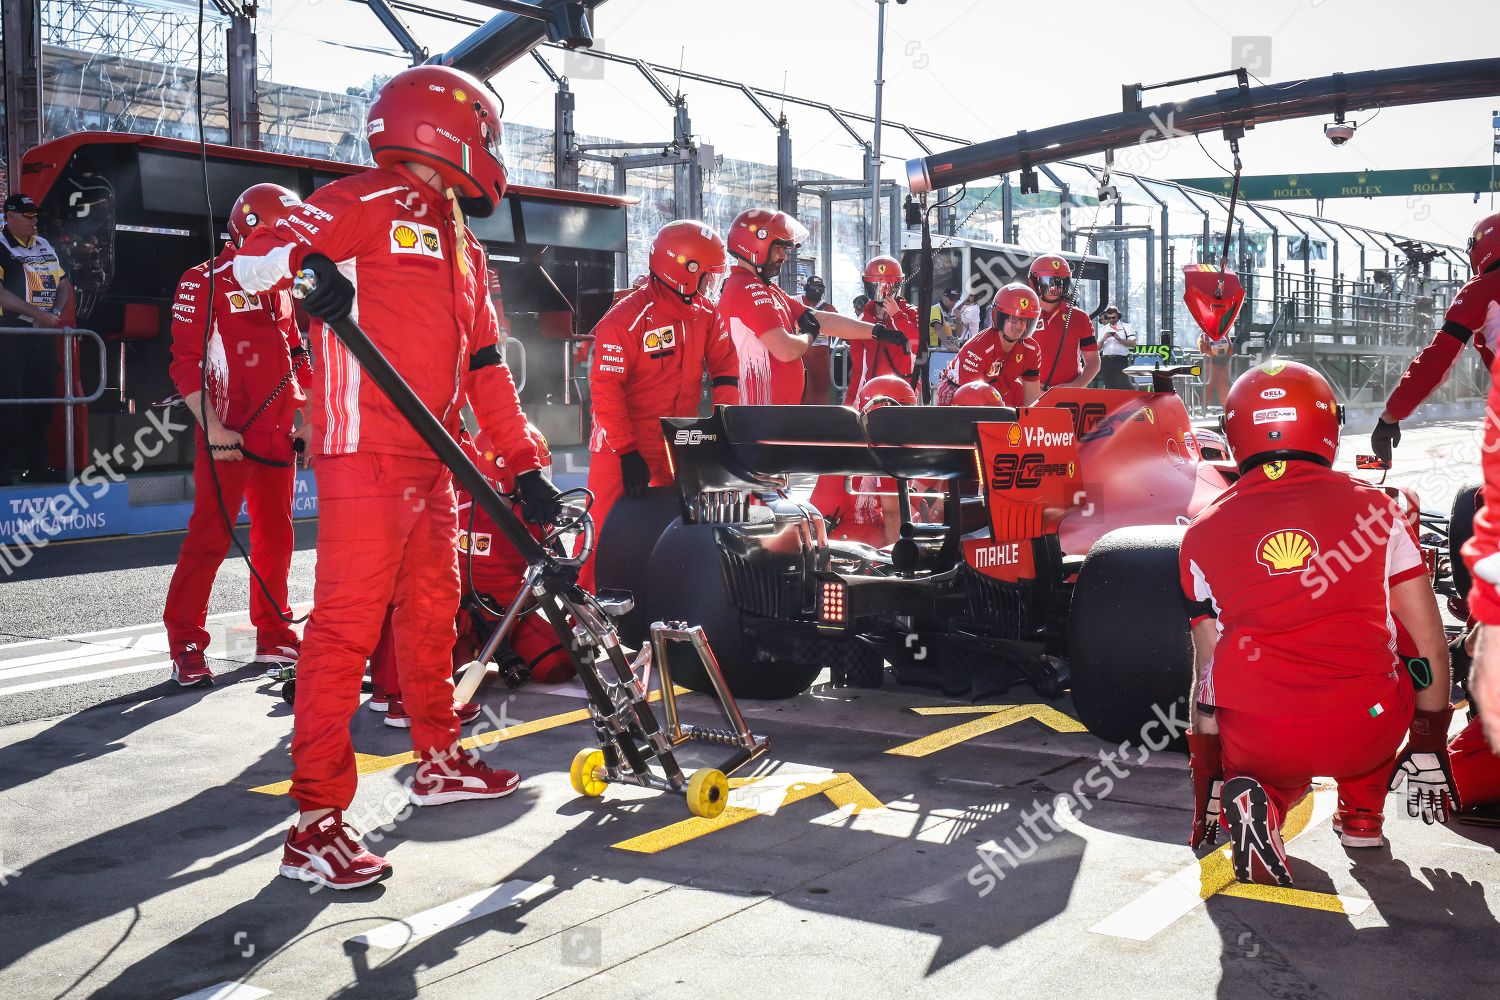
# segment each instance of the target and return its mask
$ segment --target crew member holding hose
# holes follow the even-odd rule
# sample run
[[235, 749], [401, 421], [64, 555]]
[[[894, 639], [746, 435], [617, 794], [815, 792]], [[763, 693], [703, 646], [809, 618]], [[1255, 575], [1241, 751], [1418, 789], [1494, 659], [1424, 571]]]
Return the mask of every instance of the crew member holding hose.
[[517, 788], [518, 774], [489, 766], [458, 748], [450, 662], [460, 590], [455, 544], [458, 527], [450, 472], [328, 328], [352, 317], [437, 419], [456, 438], [466, 400], [515, 475], [524, 514], [535, 523], [553, 519], [559, 493], [540, 469], [511, 376], [498, 350], [498, 321], [487, 288], [483, 246], [465, 229], [464, 215], [487, 216], [501, 203], [506, 187], [497, 103], [479, 80], [444, 66], [420, 66], [401, 72], [384, 85], [369, 109], [367, 131], [376, 169], [324, 185], [276, 231], [251, 238], [235, 260], [234, 275], [249, 292], [284, 288], [305, 268], [316, 282], [302, 304], [313, 318], [312, 343], [318, 377], [311, 387], [311, 449], [321, 497], [314, 612], [305, 631], [297, 685], [292, 790], [302, 812], [286, 840], [280, 874], [344, 890], [388, 877], [391, 865], [364, 849], [341, 816], [355, 795], [357, 775], [348, 724], [357, 707], [365, 662], [377, 642], [387, 607], [395, 603], [394, 626], [404, 707], [411, 719], [413, 745], [421, 759], [409, 795], [420, 806], [505, 796]]

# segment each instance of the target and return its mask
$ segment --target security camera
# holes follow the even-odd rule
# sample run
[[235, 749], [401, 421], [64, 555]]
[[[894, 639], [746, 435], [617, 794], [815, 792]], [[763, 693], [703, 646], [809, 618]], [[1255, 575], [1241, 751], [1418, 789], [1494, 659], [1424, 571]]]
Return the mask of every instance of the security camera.
[[1339, 120], [1334, 122], [1326, 123], [1324, 127], [1325, 136], [1333, 146], [1338, 147], [1343, 145], [1352, 138], [1357, 127], [1357, 122]]

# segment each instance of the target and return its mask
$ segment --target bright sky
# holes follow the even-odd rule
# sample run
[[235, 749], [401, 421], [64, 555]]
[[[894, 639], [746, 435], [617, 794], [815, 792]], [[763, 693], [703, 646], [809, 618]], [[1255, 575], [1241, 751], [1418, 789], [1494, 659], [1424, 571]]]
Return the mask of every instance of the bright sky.
[[[1179, 0], [1062, 3], [1046, 8], [1000, 0], [914, 0], [887, 4], [885, 116], [972, 142], [1118, 111], [1123, 83], [1153, 83], [1246, 65], [1267, 84], [1346, 71], [1495, 56], [1500, 32], [1500, 4], [1487, 0], [1261, 0], [1256, 4]], [[825, 101], [839, 107], [873, 114], [876, 0], [608, 0], [595, 14], [595, 36], [611, 51]], [[1491, 110], [1500, 110], [1497, 97], [1382, 111], [1343, 148], [1333, 149], [1322, 136], [1322, 119], [1262, 126], [1242, 140], [1246, 174], [1461, 166], [1491, 163]], [[394, 49], [395, 44], [359, 0], [272, 0], [273, 77], [279, 82], [336, 89], [402, 68], [402, 60], [325, 44], [316, 38]], [[575, 82], [578, 130], [629, 141], [664, 142], [671, 135], [668, 107], [633, 69], [549, 51], [548, 61]], [[1492, 210], [1489, 196], [1444, 195], [1403, 198], [1329, 200], [1324, 213], [1335, 219], [1462, 246], [1475, 220]], [[741, 96], [703, 83], [684, 86], [697, 134], [726, 156], [774, 162], [775, 133]], [[797, 165], [858, 177], [860, 155], [850, 136], [822, 112], [789, 109]], [[550, 128], [553, 90], [529, 58], [503, 71], [492, 82], [507, 101], [507, 119]], [[1146, 173], [1163, 178], [1214, 175], [1218, 170], [1191, 139], [1154, 146]], [[444, 49], [468, 29], [409, 14], [411, 30], [435, 52]], [[886, 176], [902, 176], [904, 159], [919, 152], [905, 137], [886, 129], [883, 150]], [[1221, 85], [1211, 82], [1159, 93], [1159, 99], [1194, 96]], [[472, 3], [430, 0], [430, 4], [484, 17], [492, 12]], [[1211, 154], [1227, 164], [1228, 148], [1220, 137], [1203, 137]], [[1313, 213], [1313, 203], [1284, 202], [1286, 208]], [[1236, 51], [1240, 36], [1256, 40]]]

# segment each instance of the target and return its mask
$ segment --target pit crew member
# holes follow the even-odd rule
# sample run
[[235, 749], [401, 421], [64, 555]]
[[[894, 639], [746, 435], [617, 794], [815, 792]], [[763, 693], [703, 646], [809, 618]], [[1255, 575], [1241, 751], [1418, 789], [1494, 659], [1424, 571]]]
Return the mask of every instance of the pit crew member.
[[917, 310], [898, 294], [903, 278], [901, 265], [894, 257], [880, 256], [870, 261], [865, 270], [864, 280], [872, 289], [872, 296], [859, 317], [866, 323], [879, 324], [898, 330], [906, 336], [907, 343], [900, 347], [874, 340], [858, 341], [850, 344], [850, 370], [844, 405], [853, 406], [865, 381], [886, 374], [895, 374], [911, 383], [914, 359], [919, 350], [920, 334]]
[[1041, 352], [1043, 389], [1061, 385], [1079, 388], [1087, 387], [1098, 374], [1101, 367], [1093, 324], [1086, 312], [1071, 303], [1072, 280], [1071, 268], [1062, 256], [1049, 254], [1036, 258], [1029, 270], [1028, 282], [1041, 300], [1042, 322], [1034, 335]]
[[[901, 520], [895, 482], [887, 477], [821, 475], [808, 502], [824, 516], [829, 538], [860, 542], [876, 548], [889, 547], [900, 537]], [[883, 374], [867, 380], [853, 402], [861, 414], [885, 405], [916, 405], [917, 398], [911, 384], [896, 374]], [[930, 523], [941, 518], [941, 498], [928, 500], [917, 493], [921, 484], [913, 481], [911, 494], [912, 518], [916, 523]], [[851, 492], [848, 486], [851, 479], [855, 481], [855, 490]]]
[[993, 386], [1003, 402], [995, 405], [1030, 406], [1041, 394], [1041, 350], [1033, 334], [1042, 312], [1038, 294], [1028, 286], [1017, 282], [1006, 285], [997, 294], [992, 314], [992, 325], [967, 342], [941, 374], [936, 392], [936, 404], [952, 405], [956, 390], [974, 381], [983, 381]]
[[[1408, 366], [1377, 421], [1371, 436], [1371, 449], [1389, 465], [1395, 447], [1401, 440], [1400, 421], [1407, 418], [1445, 379], [1467, 343], [1472, 343], [1487, 369], [1493, 369], [1496, 343], [1492, 339], [1500, 324], [1500, 212], [1479, 220], [1467, 245], [1472, 277], [1458, 292], [1445, 314], [1443, 323], [1433, 335], [1429, 343]], [[1490, 336], [1475, 336], [1489, 330]]]
[[827, 312], [838, 312], [836, 308], [831, 302], [825, 300], [826, 290], [826, 283], [819, 275], [811, 275], [804, 284], [801, 300], [802, 304], [811, 309]]
[[801, 403], [806, 375], [802, 359], [819, 333], [855, 342], [875, 339], [899, 349], [908, 344], [906, 336], [897, 330], [833, 313], [822, 313], [809, 308], [773, 283], [787, 260], [808, 236], [807, 230], [787, 213], [754, 208], [741, 213], [732, 223], [726, 243], [735, 262], [726, 279], [718, 310], [728, 329], [739, 358], [741, 402], [756, 405]]
[[[1379, 847], [1388, 782], [1409, 781], [1413, 815], [1439, 819], [1453, 792], [1451, 776], [1438, 762], [1451, 716], [1448, 650], [1422, 554], [1401, 509], [1384, 492], [1332, 469], [1342, 416], [1332, 390], [1321, 375], [1301, 364], [1276, 361], [1252, 369], [1236, 381], [1229, 394], [1225, 432], [1242, 477], [1189, 524], [1180, 551], [1181, 586], [1190, 609], [1195, 653], [1189, 743], [1195, 802], [1191, 846], [1216, 838], [1215, 822], [1228, 829], [1237, 879], [1288, 886], [1292, 880], [1279, 830], [1290, 806], [1306, 792], [1314, 774], [1337, 779], [1339, 803], [1333, 826], [1347, 847]], [[1415, 673], [1396, 654], [1395, 615], [1428, 666], [1425, 686], [1413, 696]]]
[[505, 190], [498, 106], [484, 85], [468, 74], [439, 66], [420, 66], [400, 72], [383, 86], [368, 112], [367, 134], [377, 168], [321, 187], [283, 225], [249, 240], [234, 263], [236, 280], [252, 293], [285, 287], [301, 268], [313, 272], [317, 285], [302, 305], [317, 320], [311, 330], [316, 372], [311, 391], [311, 447], [321, 495], [315, 609], [305, 632], [296, 695], [292, 790], [302, 812], [285, 845], [280, 874], [343, 890], [389, 876], [392, 866], [364, 849], [342, 820], [358, 782], [348, 723], [358, 704], [361, 677], [391, 604], [403, 698], [420, 758], [409, 794], [414, 803], [428, 805], [511, 794], [520, 778], [512, 771], [496, 770], [457, 747], [450, 660], [460, 591], [455, 549], [457, 524], [451, 474], [327, 326], [352, 316], [451, 435], [457, 436], [465, 400], [516, 473], [523, 511], [532, 522], [551, 521], [559, 493], [539, 468], [514, 386], [497, 346], [498, 320], [487, 289], [485, 251], [464, 225], [464, 214], [485, 216], [499, 206]]
[[1205, 370], [1204, 397], [1205, 403], [1216, 399], [1220, 408], [1227, 412], [1227, 397], [1231, 384], [1230, 375], [1234, 351], [1232, 333], [1228, 331], [1216, 337], [1210, 337], [1207, 332], [1200, 332], [1196, 347], [1202, 356]]
[[216, 257], [186, 271], [179, 281], [172, 311], [172, 361], [168, 373], [198, 424], [194, 466], [194, 504], [165, 601], [163, 617], [172, 661], [171, 676], [181, 686], [212, 684], [213, 676], [203, 657], [211, 639], [204, 625], [213, 582], [231, 543], [230, 526], [244, 502], [250, 516], [250, 555], [255, 574], [250, 583], [250, 614], [257, 633], [256, 663], [295, 664], [300, 641], [289, 623], [288, 576], [294, 543], [292, 510], [295, 470], [292, 432], [295, 416], [305, 399], [298, 377], [307, 378], [306, 354], [287, 291], [250, 293], [237, 283], [232, 272], [238, 250], [253, 234], [269, 230], [301, 203], [292, 191], [274, 184], [256, 184], [241, 194], [231, 210], [228, 225], [231, 240]]
[[[590, 376], [593, 409], [588, 486], [594, 497], [591, 511], [596, 530], [601, 532], [611, 509], [621, 495], [642, 497], [649, 487], [672, 484], [660, 418], [697, 416], [704, 370], [708, 371], [714, 404], [739, 403], [739, 359], [714, 305], [727, 263], [724, 241], [703, 222], [684, 220], [667, 224], [655, 236], [649, 262], [649, 281], [614, 304], [594, 328], [595, 357]], [[594, 562], [591, 556], [579, 577], [586, 589], [594, 589]]]

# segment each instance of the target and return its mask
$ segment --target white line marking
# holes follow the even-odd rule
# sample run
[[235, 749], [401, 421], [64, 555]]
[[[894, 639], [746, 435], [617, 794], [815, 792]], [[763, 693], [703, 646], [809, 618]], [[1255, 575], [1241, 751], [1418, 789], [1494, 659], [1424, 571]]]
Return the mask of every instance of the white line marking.
[[178, 1000], [257, 1000], [272, 995], [271, 991], [237, 982], [224, 982], [178, 998]]
[[[161, 625], [160, 620], [148, 623], [73, 634], [52, 638], [30, 639], [12, 643], [0, 644], [0, 656], [16, 649], [66, 642], [89, 642], [100, 636], [118, 636], [123, 639], [130, 633], [148, 629], [159, 629]], [[206, 621], [214, 621], [233, 618], [242, 618], [249, 621], [249, 610], [244, 610], [219, 613], [206, 616]], [[291, 610], [294, 617], [303, 617], [312, 607], [310, 601], [291, 605]]]
[[149, 658], [157, 664], [168, 651], [164, 649], [143, 648], [118, 650], [102, 653], [94, 650], [92, 656], [74, 657], [64, 660], [38, 663], [28, 666], [13, 666], [0, 662], [0, 690], [5, 690], [3, 686], [12, 679], [84, 668], [88, 668], [135, 659]]
[[370, 948], [397, 950], [413, 942], [457, 925], [512, 906], [529, 902], [554, 889], [549, 878], [538, 884], [522, 880], [511, 880], [417, 914], [403, 921], [392, 922], [350, 939], [348, 943], [358, 943]]
[[170, 661], [159, 661], [154, 663], [142, 664], [110, 670], [8, 687], [0, 687], [0, 696], [11, 695], [103, 679], [128, 674], [155, 670], [165, 672], [170, 670]]

